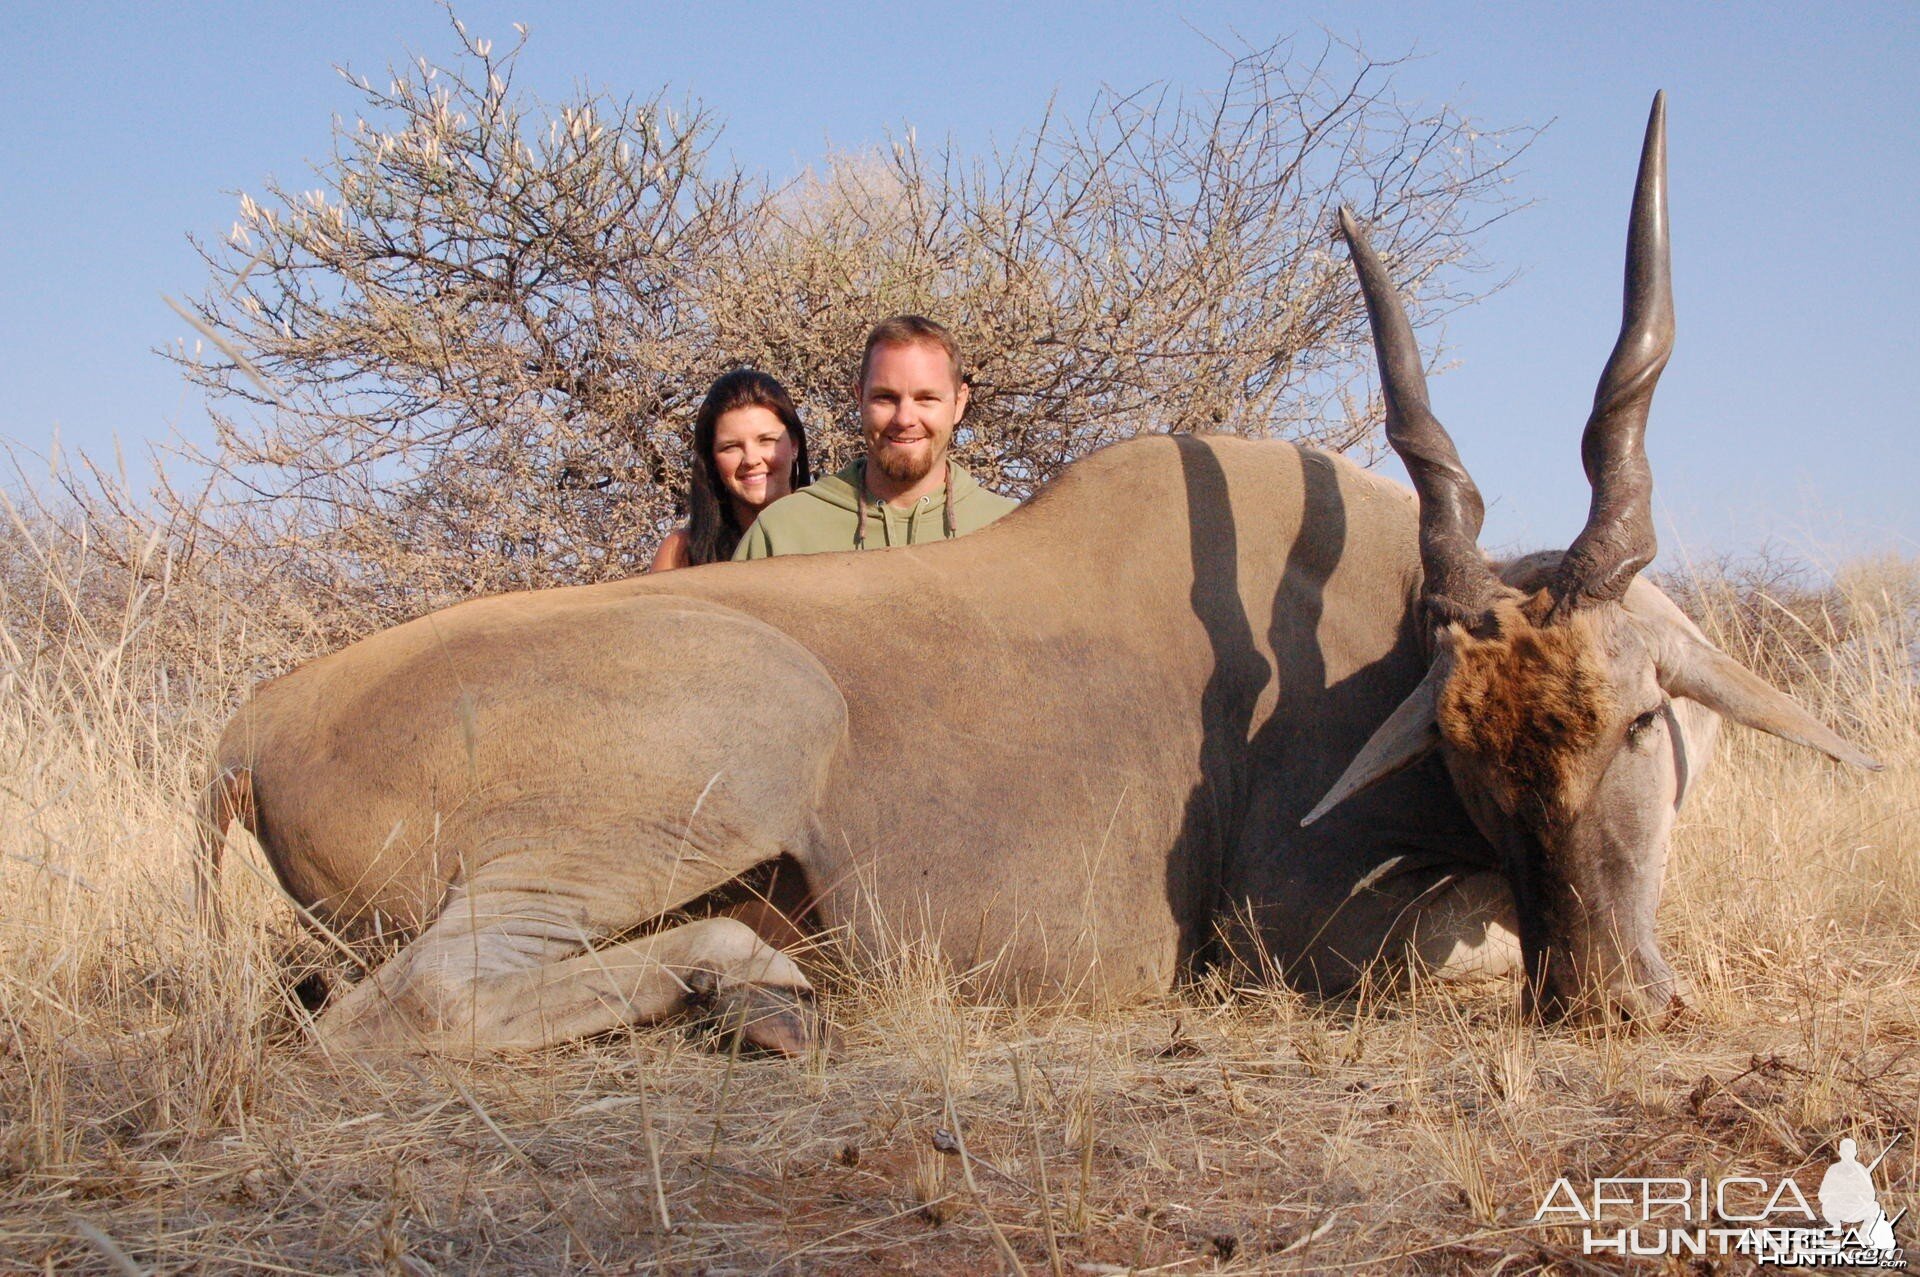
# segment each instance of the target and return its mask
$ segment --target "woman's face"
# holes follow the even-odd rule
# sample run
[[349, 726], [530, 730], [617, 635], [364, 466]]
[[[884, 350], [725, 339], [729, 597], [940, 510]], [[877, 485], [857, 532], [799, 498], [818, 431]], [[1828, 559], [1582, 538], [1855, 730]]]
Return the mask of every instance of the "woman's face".
[[755, 511], [790, 493], [796, 447], [783, 422], [770, 410], [756, 405], [726, 411], [715, 422], [714, 449], [716, 466], [721, 482], [735, 501]]

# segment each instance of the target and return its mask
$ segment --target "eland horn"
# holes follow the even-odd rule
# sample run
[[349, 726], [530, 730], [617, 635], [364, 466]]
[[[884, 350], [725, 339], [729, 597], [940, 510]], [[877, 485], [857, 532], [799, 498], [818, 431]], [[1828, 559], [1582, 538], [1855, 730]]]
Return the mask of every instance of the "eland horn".
[[1600, 380], [1582, 442], [1582, 460], [1592, 491], [1589, 519], [1563, 559], [1549, 587], [1553, 600], [1551, 616], [1563, 616], [1584, 605], [1620, 599], [1636, 574], [1653, 559], [1657, 546], [1651, 511], [1652, 478], [1644, 447], [1645, 428], [1656, 383], [1672, 351], [1675, 328], [1671, 281], [1666, 175], [1665, 93], [1654, 97], [1645, 135], [1629, 228], [1622, 328]]
[[1490, 609], [1500, 587], [1476, 544], [1484, 515], [1484, 504], [1449, 435], [1430, 409], [1422, 358], [1400, 299], [1378, 255], [1347, 209], [1339, 209], [1339, 223], [1358, 275], [1368, 311], [1385, 401], [1387, 439], [1405, 465], [1419, 496], [1419, 546], [1424, 575], [1423, 602], [1434, 622], [1478, 623]]

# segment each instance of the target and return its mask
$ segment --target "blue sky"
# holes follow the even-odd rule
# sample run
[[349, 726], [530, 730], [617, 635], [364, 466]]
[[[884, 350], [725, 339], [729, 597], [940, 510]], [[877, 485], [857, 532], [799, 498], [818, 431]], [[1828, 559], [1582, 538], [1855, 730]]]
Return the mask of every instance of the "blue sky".
[[[1498, 296], [1451, 319], [1442, 337], [1457, 366], [1434, 383], [1434, 399], [1491, 504], [1486, 542], [1497, 549], [1566, 544], [1585, 516], [1577, 436], [1616, 327], [1625, 214], [1644, 111], [1655, 88], [1669, 90], [1678, 349], [1657, 397], [1650, 434], [1664, 554], [1750, 547], [1772, 537], [1825, 560], [1882, 548], [1920, 553], [1920, 359], [1920, 5], [1446, 4], [812, 5], [557, 4], [488, 0], [458, 6], [470, 30], [506, 43], [517, 20], [533, 31], [517, 82], [552, 101], [581, 86], [645, 94], [665, 84], [697, 96], [727, 121], [722, 148], [781, 177], [831, 148], [853, 148], [908, 125], [968, 149], [1017, 137], [1052, 98], [1078, 108], [1102, 85], [1210, 87], [1225, 64], [1206, 36], [1262, 43], [1291, 31], [1317, 49], [1322, 27], [1383, 57], [1418, 54], [1394, 79], [1402, 98], [1455, 104], [1488, 125], [1550, 125], [1521, 164], [1513, 189], [1533, 205], [1489, 230], [1481, 245], [1490, 264], [1520, 276]], [[359, 105], [332, 66], [373, 74], [415, 52], [453, 56], [445, 15], [432, 3], [260, 3], [45, 7], [12, 11], [0, 61], [0, 437], [42, 452], [53, 438], [101, 454], [200, 426], [201, 404], [150, 349], [191, 335], [160, 298], [198, 290], [205, 277], [185, 234], [220, 234], [234, 221], [234, 192], [275, 176], [297, 189], [328, 148], [330, 119]]]

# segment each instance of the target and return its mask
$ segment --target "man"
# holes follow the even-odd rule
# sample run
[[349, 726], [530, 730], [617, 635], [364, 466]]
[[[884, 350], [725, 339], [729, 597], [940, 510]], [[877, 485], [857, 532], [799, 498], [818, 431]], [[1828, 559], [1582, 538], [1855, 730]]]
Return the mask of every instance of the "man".
[[942, 325], [920, 316], [902, 315], [883, 321], [868, 334], [856, 391], [867, 455], [831, 476], [773, 503], [762, 512], [733, 554], [738, 559], [873, 548], [938, 541], [976, 531], [1017, 507], [1017, 502], [987, 490], [948, 457], [949, 444], [970, 400], [956, 341]]

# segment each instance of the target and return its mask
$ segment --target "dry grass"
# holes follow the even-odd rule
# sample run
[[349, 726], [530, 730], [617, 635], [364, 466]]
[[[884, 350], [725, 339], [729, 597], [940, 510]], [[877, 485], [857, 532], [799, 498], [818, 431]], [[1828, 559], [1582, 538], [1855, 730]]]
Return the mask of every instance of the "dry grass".
[[1195, 994], [1160, 1005], [1086, 1017], [967, 1006], [935, 971], [909, 962], [832, 995], [844, 1049], [833, 1061], [739, 1062], [668, 1026], [509, 1062], [330, 1071], [304, 1051], [286, 969], [320, 956], [257, 874], [229, 873], [239, 926], [217, 946], [195, 930], [188, 894], [188, 802], [201, 749], [266, 642], [200, 596], [186, 612], [223, 627], [198, 666], [183, 656], [165, 570], [98, 575], [85, 557], [35, 558], [43, 546], [16, 528], [0, 627], [0, 1271], [402, 1273], [496, 1271], [961, 1272], [1020, 1265], [1027, 1272], [1580, 1271], [1570, 1233], [1530, 1222], [1556, 1175], [1796, 1173], [1810, 1194], [1842, 1133], [1873, 1151], [1900, 1137], [1881, 1172], [1896, 1206], [1915, 1201], [1920, 1121], [1920, 858], [1914, 806], [1920, 739], [1912, 660], [1912, 564], [1853, 573], [1849, 638], [1808, 670], [1802, 688], [1890, 764], [1879, 777], [1850, 775], [1794, 749], [1737, 730], [1684, 820], [1662, 921], [1670, 956], [1700, 992], [1692, 1020], [1660, 1034], [1546, 1032], [1517, 1022], [1512, 989], [1434, 990], [1322, 1006], [1285, 993]]

